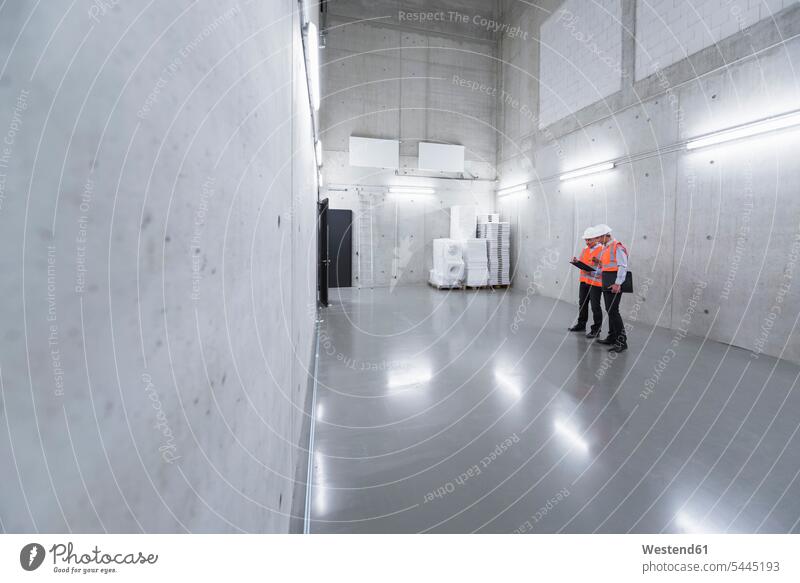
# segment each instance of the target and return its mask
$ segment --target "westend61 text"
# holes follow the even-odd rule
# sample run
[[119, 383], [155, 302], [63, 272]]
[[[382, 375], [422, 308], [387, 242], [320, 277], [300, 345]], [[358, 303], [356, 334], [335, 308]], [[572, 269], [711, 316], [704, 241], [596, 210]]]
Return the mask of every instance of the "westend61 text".
[[694, 544], [696, 545], [678, 546], [669, 545], [667, 546], [642, 545], [643, 554], [668, 554], [672, 555], [693, 554], [708, 554], [708, 545], [704, 545]]

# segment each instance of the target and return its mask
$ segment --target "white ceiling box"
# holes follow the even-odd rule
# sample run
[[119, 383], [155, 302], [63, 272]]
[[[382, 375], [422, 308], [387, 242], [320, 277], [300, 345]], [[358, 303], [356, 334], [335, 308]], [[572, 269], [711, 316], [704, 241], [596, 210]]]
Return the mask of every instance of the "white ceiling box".
[[464, 165], [465, 147], [461, 145], [455, 145], [421, 142], [419, 144], [419, 157], [418, 168], [421, 170], [427, 170], [447, 172], [464, 172]]
[[350, 166], [360, 167], [389, 168], [394, 169], [399, 168], [399, 140], [390, 140], [369, 138], [350, 136], [349, 143], [349, 162]]

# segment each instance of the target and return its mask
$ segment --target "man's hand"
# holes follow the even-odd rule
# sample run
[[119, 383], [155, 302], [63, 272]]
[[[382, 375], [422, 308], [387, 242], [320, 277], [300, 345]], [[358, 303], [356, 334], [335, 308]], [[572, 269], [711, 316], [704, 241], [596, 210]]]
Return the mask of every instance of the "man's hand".
[[576, 257], [574, 256], [573, 255], [571, 262], [573, 263], [578, 261]]
[[621, 289], [621, 285], [619, 284], [613, 284], [610, 289], [612, 293], [620, 293]]

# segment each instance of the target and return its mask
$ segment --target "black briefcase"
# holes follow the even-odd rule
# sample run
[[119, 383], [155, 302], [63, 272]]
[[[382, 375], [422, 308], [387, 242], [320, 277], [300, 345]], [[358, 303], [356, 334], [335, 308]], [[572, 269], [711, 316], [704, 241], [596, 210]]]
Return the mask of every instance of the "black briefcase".
[[[602, 274], [602, 286], [604, 290], [609, 290], [612, 285], [616, 282], [617, 272], [613, 271], [604, 271]], [[631, 271], [627, 271], [625, 279], [621, 286], [621, 293], [633, 293], [633, 279]]]

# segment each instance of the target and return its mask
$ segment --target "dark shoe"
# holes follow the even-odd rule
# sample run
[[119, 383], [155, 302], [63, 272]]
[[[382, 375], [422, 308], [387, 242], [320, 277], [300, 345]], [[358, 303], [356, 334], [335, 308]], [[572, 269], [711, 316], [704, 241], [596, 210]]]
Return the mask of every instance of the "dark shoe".
[[593, 339], [599, 337], [601, 332], [598, 330], [594, 331], [590, 331], [590, 332], [586, 334], [586, 338]]
[[585, 332], [585, 325], [581, 326], [583, 325], [576, 324], [576, 325], [569, 328], [568, 327], [568, 331], [573, 332]]
[[620, 344], [616, 344], [607, 350], [610, 352], [619, 353], [625, 352], [628, 348], [628, 347], [625, 343], [625, 345]]
[[611, 345], [616, 343], [615, 339], [609, 336], [608, 337], [598, 340], [597, 342], [604, 345]]

